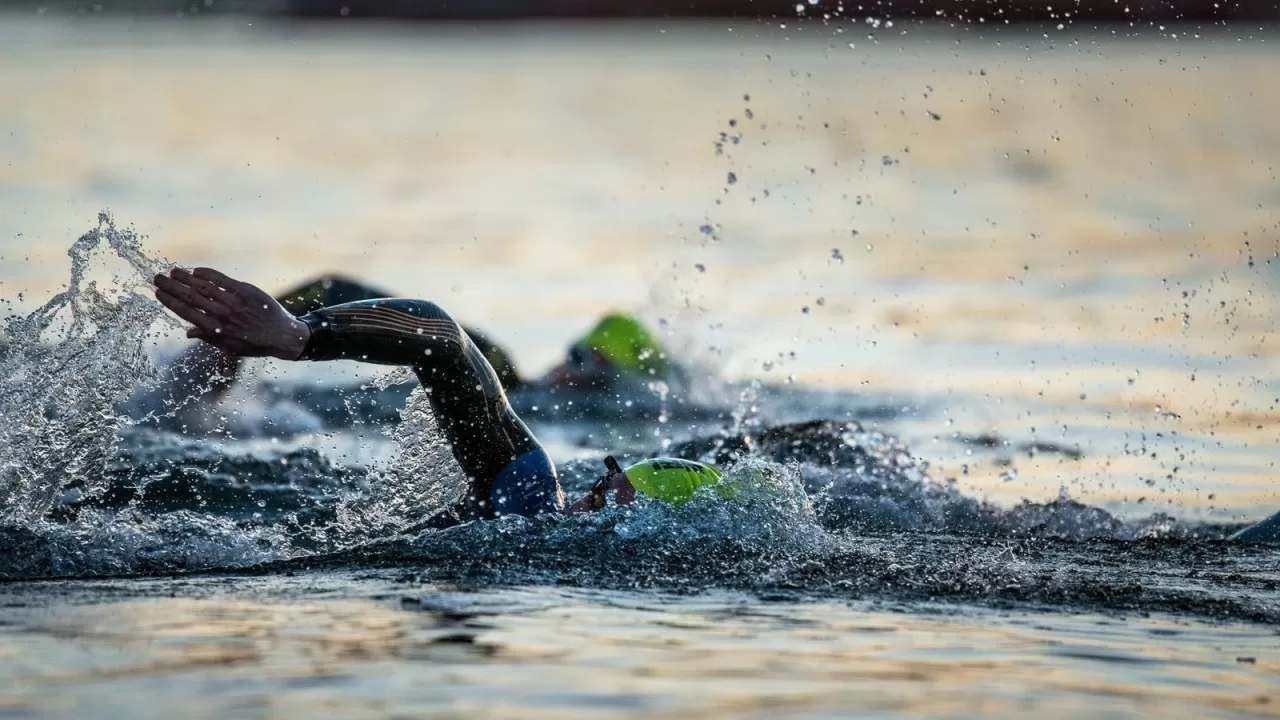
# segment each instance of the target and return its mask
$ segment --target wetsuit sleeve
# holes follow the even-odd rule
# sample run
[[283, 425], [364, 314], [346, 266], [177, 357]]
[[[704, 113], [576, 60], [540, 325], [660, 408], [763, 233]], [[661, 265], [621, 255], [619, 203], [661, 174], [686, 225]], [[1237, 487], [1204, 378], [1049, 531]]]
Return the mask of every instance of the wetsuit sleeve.
[[[509, 404], [495, 371], [459, 324], [436, 304], [422, 300], [381, 299], [348, 303], [316, 310], [300, 318], [311, 329], [311, 337], [300, 359], [307, 360], [351, 359], [370, 363], [411, 366], [428, 394], [429, 402], [456, 459], [473, 483], [472, 507], [462, 509], [473, 516], [484, 517], [495, 515], [493, 492], [497, 478], [519, 458], [545, 458], [545, 452]], [[560, 500], [554, 472], [547, 459], [549, 477], [531, 477], [530, 482], [541, 485], [532, 497], [545, 500], [548, 510]], [[540, 509], [535, 502], [522, 504], [518, 514], [533, 514]]]
[[[392, 294], [380, 289], [340, 275], [323, 275], [287, 291], [275, 298], [292, 314], [299, 317], [323, 308], [359, 301], [392, 298]], [[505, 349], [478, 331], [464, 326], [464, 331], [493, 367], [504, 389], [508, 391], [521, 387], [525, 384], [518, 374], [514, 365]]]

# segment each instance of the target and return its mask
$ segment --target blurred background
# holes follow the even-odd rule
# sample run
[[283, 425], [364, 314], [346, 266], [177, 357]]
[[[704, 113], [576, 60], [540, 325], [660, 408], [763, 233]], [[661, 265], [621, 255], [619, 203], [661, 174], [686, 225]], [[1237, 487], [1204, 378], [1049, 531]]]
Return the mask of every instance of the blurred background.
[[[796, 387], [793, 414], [838, 416], [865, 405], [894, 409], [884, 426], [966, 491], [1002, 502], [1070, 496], [1118, 510], [1260, 517], [1280, 502], [1272, 480], [1277, 453], [1276, 271], [1279, 143], [1275, 5], [1259, 2], [993, 2], [853, 3], [710, 0], [429, 0], [0, 2], [0, 294], [14, 311], [32, 308], [67, 282], [66, 249], [106, 209], [147, 236], [147, 251], [181, 264], [208, 264], [276, 292], [324, 272], [342, 272], [399, 294], [433, 299], [509, 347], [522, 373], [539, 375], [604, 311], [639, 311], [675, 350], [720, 381]], [[972, 455], [977, 444], [1055, 443], [1071, 453]]]
[[198, 0], [194, 3], [177, 0], [132, 0], [92, 3], [76, 0], [45, 2], [37, 0], [4, 0], [0, 6], [14, 9], [71, 13], [104, 12], [131, 14], [163, 13], [168, 14], [227, 13], [304, 17], [364, 17], [431, 20], [454, 19], [627, 18], [683, 18], [732, 17], [746, 19], [789, 18], [806, 9], [817, 15], [842, 15], [869, 12], [880, 17], [961, 17], [977, 22], [1039, 22], [1061, 19], [1080, 21], [1158, 21], [1251, 20], [1275, 18], [1279, 12], [1276, 3], [1262, 0], [1219, 2], [1212, 0], [1144, 0], [1126, 3], [1106, 0], [1077, 0], [1054, 8], [1053, 0], [932, 0], [916, 2], [879, 0], [873, 3], [849, 3], [847, 7], [817, 7], [822, 3], [797, 3], [786, 0], [477, 0], [466, 2], [455, 0]]

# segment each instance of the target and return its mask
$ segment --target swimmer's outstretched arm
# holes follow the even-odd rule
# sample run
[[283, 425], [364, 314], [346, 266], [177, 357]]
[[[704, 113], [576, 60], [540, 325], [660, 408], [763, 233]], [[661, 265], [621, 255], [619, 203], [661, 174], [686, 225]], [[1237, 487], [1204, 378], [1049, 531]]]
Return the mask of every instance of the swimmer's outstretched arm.
[[470, 515], [482, 516], [512, 512], [527, 515], [558, 508], [562, 501], [554, 469], [537, 440], [511, 409], [494, 370], [454, 319], [432, 302], [402, 299], [367, 300], [322, 308], [297, 319], [291, 315], [275, 299], [260, 289], [204, 267], [190, 272], [179, 268], [155, 278], [157, 300], [192, 325], [187, 335], [241, 356], [266, 356], [289, 360], [320, 360], [343, 359], [412, 367], [426, 391], [436, 419], [462, 469], [472, 481], [475, 491]]

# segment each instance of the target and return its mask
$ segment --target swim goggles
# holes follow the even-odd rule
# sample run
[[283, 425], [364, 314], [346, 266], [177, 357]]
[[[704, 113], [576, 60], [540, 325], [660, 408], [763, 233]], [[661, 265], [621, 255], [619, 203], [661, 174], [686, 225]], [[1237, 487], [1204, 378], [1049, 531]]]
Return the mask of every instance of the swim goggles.
[[606, 456], [604, 460], [608, 473], [600, 477], [593, 485], [589, 493], [589, 505], [593, 511], [602, 509], [606, 503], [606, 494], [614, 478], [620, 475], [626, 477], [616, 459], [611, 455]]

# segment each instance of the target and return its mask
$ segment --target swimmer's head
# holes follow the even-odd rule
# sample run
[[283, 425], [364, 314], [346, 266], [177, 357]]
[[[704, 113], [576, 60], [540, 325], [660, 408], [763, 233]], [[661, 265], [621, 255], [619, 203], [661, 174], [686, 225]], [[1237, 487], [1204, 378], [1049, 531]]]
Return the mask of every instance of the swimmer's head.
[[710, 485], [719, 487], [723, 474], [715, 468], [698, 462], [673, 458], [656, 458], [642, 461], [624, 469], [610, 456], [605, 459], [607, 473], [599, 478], [586, 496], [569, 508], [569, 514], [600, 509], [606, 506], [608, 497], [612, 492], [617, 505], [629, 505], [639, 496], [646, 496], [678, 507], [688, 501], [700, 487]]
[[665, 351], [657, 337], [635, 317], [629, 314], [615, 313], [603, 317], [594, 328], [570, 348], [569, 365], [586, 367], [594, 364], [615, 369], [629, 375], [662, 379], [667, 375], [669, 367]]
[[699, 487], [718, 484], [723, 476], [719, 469], [694, 461], [672, 458], [656, 458], [642, 461], [630, 466], [623, 471], [625, 478], [638, 494], [654, 498], [675, 506], [682, 505], [690, 499]]

